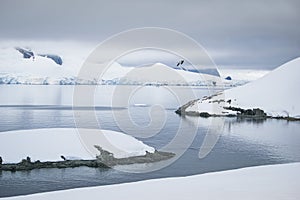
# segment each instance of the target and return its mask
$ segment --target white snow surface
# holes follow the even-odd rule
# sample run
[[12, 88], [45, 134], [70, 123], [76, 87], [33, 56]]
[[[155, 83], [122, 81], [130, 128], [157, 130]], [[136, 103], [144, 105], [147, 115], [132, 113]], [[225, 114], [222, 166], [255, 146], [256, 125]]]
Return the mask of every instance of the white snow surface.
[[220, 76], [223, 78], [225, 78], [229, 76], [233, 79], [231, 80], [239, 81], [243, 81], [248, 82], [256, 80], [262, 77], [270, 72], [269, 70], [263, 70], [245, 69], [219, 69]]
[[185, 177], [169, 178], [143, 181], [139, 182], [120, 184], [86, 188], [75, 189], [36, 194], [31, 195], [6, 198], [2, 198], [3, 200], [7, 199], [26, 200], [36, 200], [40, 199], [49, 200], [61, 200], [70, 199], [74, 200], [89, 199], [95, 199], [116, 200], [120, 199], [143, 200], [163, 199], [182, 200], [182, 199], [189, 200], [203, 199], [216, 200], [238, 200], [242, 199], [247, 200], [259, 199], [268, 200], [282, 200], [280, 199], [298, 200], [300, 195], [299, 185], [300, 181], [300, 163], [285, 164], [264, 166], [246, 168], [220, 172], [210, 173]]
[[[188, 107], [185, 111], [206, 112], [219, 115], [228, 114], [236, 114], [236, 112], [226, 110], [222, 107], [227, 106], [239, 107], [245, 109], [259, 108], [265, 111], [267, 115], [276, 117], [278, 116], [300, 118], [300, 92], [299, 88], [300, 84], [300, 80], [299, 76], [300, 72], [300, 57], [284, 64], [261, 78], [245, 85], [226, 90], [210, 99], [206, 99], [204, 98], [199, 100], [194, 104]], [[212, 103], [217, 100], [225, 100], [225, 103], [217, 103], [219, 102]], [[231, 100], [231, 103], [226, 101]]]
[[40, 129], [24, 130], [1, 132], [0, 137], [0, 155], [2, 158], [4, 163], [17, 163], [29, 156], [32, 161], [40, 160], [41, 161], [57, 161], [62, 160], [61, 155], [65, 156], [68, 159], [95, 159], [96, 155], [101, 154], [96, 150], [92, 152], [86, 149], [86, 144], [82, 143], [82, 137], [79, 136], [78, 130], [82, 131], [89, 136], [93, 138], [93, 145], [97, 145], [110, 152], [113, 153], [116, 158], [121, 158], [134, 156], [145, 155], [147, 151], [153, 153], [155, 149], [130, 136], [123, 133], [109, 130], [84, 129], [64, 128], [52, 128], [48, 129]]

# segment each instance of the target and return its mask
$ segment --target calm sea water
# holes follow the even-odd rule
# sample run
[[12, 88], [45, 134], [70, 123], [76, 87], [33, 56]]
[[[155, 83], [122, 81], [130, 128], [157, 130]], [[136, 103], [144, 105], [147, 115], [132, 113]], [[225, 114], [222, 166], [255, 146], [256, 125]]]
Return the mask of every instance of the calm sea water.
[[[97, 86], [94, 97], [95, 108], [98, 124], [86, 117], [85, 112], [90, 112], [90, 108], [78, 107], [74, 109], [83, 113], [79, 120], [88, 128], [100, 128], [119, 131], [123, 130], [134, 131], [132, 124], [123, 123], [130, 119], [136, 127], [152, 132], [158, 132], [151, 137], [139, 138], [145, 143], [159, 149], [169, 143], [176, 135], [179, 128], [188, 136], [181, 138], [183, 144], [189, 136], [189, 132], [197, 131], [191, 145], [187, 146], [184, 154], [172, 164], [160, 170], [147, 173], [128, 173], [113, 169], [96, 169], [84, 167], [69, 169], [41, 169], [23, 172], [0, 172], [0, 197], [11, 196], [41, 192], [82, 187], [105, 185], [149, 179], [167, 177], [183, 176], [252, 166], [293, 162], [300, 161], [300, 123], [269, 119], [264, 121], [240, 120], [234, 118], [220, 119], [215, 122], [210, 119], [188, 117], [182, 118], [173, 112], [181, 105], [181, 101], [187, 101], [191, 98], [188, 94], [189, 88], [181, 87], [166, 88], [162, 87], [150, 87], [131, 88], [127, 86], [120, 86], [119, 90], [123, 92], [131, 91], [131, 97], [123, 99], [122, 93], [115, 92], [115, 86]], [[15, 85], [0, 85], [0, 134], [5, 131], [42, 128], [75, 127], [74, 114], [72, 107], [74, 86], [37, 86]], [[203, 158], [199, 159], [199, 151], [207, 136], [209, 127], [216, 130], [214, 134], [218, 136], [215, 146], [209, 154]], [[194, 96], [199, 98], [212, 92], [204, 88], [193, 88]], [[164, 124], [154, 123], [156, 119], [163, 120]], [[121, 100], [111, 102], [113, 97]], [[81, 86], [87, 88], [92, 86]], [[120, 129], [120, 120], [122, 125]]]

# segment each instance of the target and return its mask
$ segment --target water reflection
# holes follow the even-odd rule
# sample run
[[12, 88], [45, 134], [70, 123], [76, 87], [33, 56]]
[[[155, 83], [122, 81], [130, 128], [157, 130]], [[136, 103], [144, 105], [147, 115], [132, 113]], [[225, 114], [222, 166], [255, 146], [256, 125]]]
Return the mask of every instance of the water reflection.
[[[182, 176], [260, 165], [300, 161], [300, 123], [281, 120], [267, 119], [262, 121], [233, 118], [217, 118], [181, 117], [174, 113], [178, 106], [174, 102], [165, 110], [166, 122], [160, 132], [150, 138], [140, 138], [143, 142], [159, 149], [167, 145], [175, 136], [180, 125], [184, 134], [180, 139], [180, 144], [185, 144], [192, 131], [197, 127], [197, 131], [192, 143], [178, 160], [168, 167], [151, 173], [139, 174], [130, 174], [111, 169], [96, 169], [83, 167], [70, 169], [44, 169], [13, 173], [0, 171], [0, 197], [72, 188], [92, 186], [135, 181], [156, 178]], [[7, 94], [11, 97], [0, 98], [0, 110], [1, 114], [0, 123], [0, 132], [9, 130], [30, 129], [54, 127], [75, 127], [73, 113], [68, 99], [72, 89], [66, 87], [58, 91], [50, 89], [46, 92], [55, 94], [48, 94], [49, 99], [10, 99], [19, 95]], [[102, 129], [121, 131], [114, 119], [112, 109], [105, 109], [107, 100], [105, 99], [101, 101], [96, 109], [97, 118]], [[144, 100], [140, 97], [136, 103], [147, 103], [147, 106], [131, 107], [129, 112], [139, 125], [147, 125], [149, 121], [147, 114], [151, 105], [151, 99]], [[81, 114], [82, 120], [87, 127], [96, 127], [100, 125], [92, 123], [86, 118], [85, 112], [91, 111], [81, 108]], [[99, 88], [98, 99], [108, 94], [112, 88]], [[120, 108], [117, 112], [128, 112], [127, 108]], [[11, 89], [4, 89], [0, 87], [1, 93], [11, 91]], [[23, 91], [22, 95], [26, 95], [21, 85], [16, 91]], [[23, 101], [32, 101], [25, 106]], [[182, 148], [186, 145], [178, 145], [177, 149]], [[204, 91], [199, 91], [199, 96], [203, 95]], [[48, 87], [37, 88], [42, 91]], [[163, 99], [164, 104], [168, 104], [167, 100]], [[157, 102], [160, 96], [155, 96]], [[29, 106], [35, 102], [34, 106]], [[4, 106], [9, 104], [14, 106]]]

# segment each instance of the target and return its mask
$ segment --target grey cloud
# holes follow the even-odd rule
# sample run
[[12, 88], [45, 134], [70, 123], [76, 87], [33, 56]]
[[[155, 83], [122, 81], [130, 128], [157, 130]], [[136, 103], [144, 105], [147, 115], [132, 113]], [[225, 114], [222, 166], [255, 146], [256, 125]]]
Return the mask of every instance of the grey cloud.
[[219, 66], [263, 68], [274, 68], [290, 59], [300, 56], [300, 26], [298, 26], [300, 19], [300, 1], [294, 0], [262, 1], [258, 0], [250, 1], [241, 1], [237, 0], [223, 1], [214, 0], [210, 1], [161, 1], [157, 0], [149, 1], [140, 1], [136, 0], [126, 1], [63, 1], [55, 0], [49, 1], [29, 0], [25, 1], [9, 0], [1, 0], [0, 5], [0, 39], [39, 40], [68, 40], [93, 41], [95, 45], [113, 34], [132, 28], [152, 26], [169, 28], [180, 31], [190, 36], [205, 47]]

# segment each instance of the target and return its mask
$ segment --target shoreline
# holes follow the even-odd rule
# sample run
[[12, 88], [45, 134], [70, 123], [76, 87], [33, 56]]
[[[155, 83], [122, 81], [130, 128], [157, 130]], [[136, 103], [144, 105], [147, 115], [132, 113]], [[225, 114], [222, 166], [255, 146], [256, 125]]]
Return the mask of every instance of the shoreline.
[[203, 117], [201, 118], [218, 117], [227, 117], [234, 118], [232, 117], [243, 119], [261, 120], [272, 119], [282, 120], [291, 121], [300, 121], [300, 118], [291, 117], [287, 116], [271, 116], [266, 114], [265, 111], [259, 108], [248, 109], [244, 109], [236, 107], [222, 107], [226, 110], [236, 111], [239, 113], [235, 114], [212, 114], [207, 112], [191, 111], [186, 111], [186, 110], [190, 105], [199, 100], [200, 99], [196, 99], [196, 100], [191, 101], [184, 105], [178, 108], [178, 109], [174, 112], [180, 116]]
[[28, 171], [36, 169], [49, 168], [69, 168], [82, 167], [84, 166], [94, 168], [110, 168], [117, 165], [126, 165], [135, 164], [152, 163], [157, 162], [169, 159], [175, 156], [175, 153], [156, 151], [152, 153], [147, 152], [146, 155], [140, 156], [136, 156], [125, 158], [115, 158], [112, 154], [105, 150], [99, 149], [101, 157], [98, 155], [96, 159], [88, 160], [74, 160], [52, 161], [41, 162], [39, 160], [32, 162], [29, 157], [25, 159], [18, 163], [8, 163], [0, 164], [0, 171], [9, 171], [13, 172], [20, 171]]

